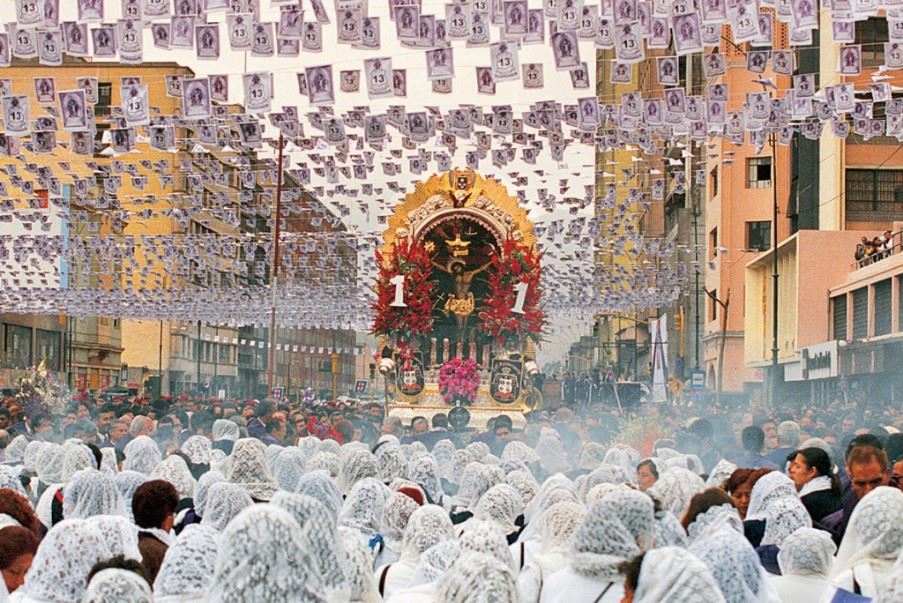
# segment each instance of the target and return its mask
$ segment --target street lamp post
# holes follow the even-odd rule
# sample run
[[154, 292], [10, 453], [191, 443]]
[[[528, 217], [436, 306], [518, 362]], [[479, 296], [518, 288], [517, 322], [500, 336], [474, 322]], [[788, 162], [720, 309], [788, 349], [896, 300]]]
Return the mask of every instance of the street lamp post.
[[773, 131], [769, 136], [772, 154], [772, 189], [773, 193], [772, 238], [773, 297], [772, 304], [772, 345], [770, 401], [772, 406], [776, 403], [778, 390], [778, 356], [779, 352], [778, 335], [778, 327], [779, 323], [778, 314], [779, 304], [778, 297], [779, 291], [778, 226], [778, 212], [779, 214], [777, 187], [778, 183], [777, 176], [776, 135]]

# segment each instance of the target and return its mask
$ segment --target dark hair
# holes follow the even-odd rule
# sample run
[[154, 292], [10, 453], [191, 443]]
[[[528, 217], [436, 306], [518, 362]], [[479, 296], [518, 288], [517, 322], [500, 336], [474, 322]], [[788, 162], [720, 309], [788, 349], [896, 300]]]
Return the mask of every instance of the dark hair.
[[100, 561], [93, 565], [88, 575], [86, 583], [89, 583], [94, 576], [101, 571], [108, 569], [121, 569], [134, 572], [146, 581], [150, 585], [151, 581], [145, 567], [137, 561], [127, 558], [123, 555], [117, 555], [109, 559]]
[[886, 441], [885, 446], [889, 461], [894, 462], [903, 459], [903, 433], [894, 433], [889, 436]]
[[760, 453], [764, 445], [765, 435], [761, 427], [753, 425], [744, 428], [741, 433], [741, 439], [744, 451], [756, 453]]
[[699, 515], [716, 506], [727, 505], [734, 506], [731, 498], [722, 488], [713, 487], [698, 493], [693, 496], [683, 517], [681, 523], [685, 529], [696, 520]]
[[872, 447], [881, 450], [885, 449], [879, 437], [869, 433], [866, 433], [852, 437], [846, 446], [845, 455], [845, 460], [848, 464], [850, 455], [854, 448], [863, 446]]
[[41, 526], [40, 522], [28, 501], [25, 497], [18, 492], [9, 488], [0, 488], [0, 514], [5, 514], [11, 517], [15, 520], [23, 527], [30, 531], [36, 538], [41, 539]]
[[883, 471], [886, 471], [889, 465], [888, 458], [886, 452], [881, 448], [869, 445], [859, 445], [852, 448], [848, 453], [846, 459], [847, 468], [853, 464], [860, 464], [867, 463], [874, 460], [881, 466]]
[[265, 400], [258, 403], [254, 409], [254, 416], [259, 418], [271, 413], [275, 411], [276, 406], [274, 402], [269, 400]]
[[99, 409], [98, 414], [103, 413], [112, 413], [115, 415], [117, 412], [117, 407], [111, 403], [106, 403]]
[[732, 493], [747, 481], [754, 470], [750, 468], [739, 468], [734, 470], [724, 483], [724, 488], [728, 493]]
[[91, 451], [94, 457], [96, 465], [96, 470], [101, 470], [103, 456], [101, 451], [99, 447], [92, 443], [88, 443], [84, 445], [86, 445]]
[[212, 429], [212, 425], [215, 420], [215, 416], [207, 411], [198, 411], [191, 415], [190, 421], [182, 422], [185, 423], [190, 423], [190, 428], [193, 433], [197, 433], [197, 431], [202, 429], [205, 433], [209, 433]]
[[31, 530], [20, 526], [8, 526], [0, 529], [0, 569], [6, 569], [19, 557], [26, 554], [34, 555], [37, 551], [39, 544], [39, 540]]
[[448, 428], [448, 416], [444, 413], [437, 413], [431, 418], [433, 428]]
[[618, 567], [618, 571], [624, 576], [625, 586], [634, 592], [637, 590], [639, 583], [639, 578], [645, 553], [642, 553], [630, 560], [621, 563]]
[[655, 464], [651, 459], [645, 459], [639, 463], [636, 468], [638, 472], [641, 467], [648, 467], [651, 472], [657, 481], [659, 477], [658, 469]]
[[701, 439], [710, 439], [714, 432], [713, 424], [707, 419], [701, 418], [696, 420], [689, 426], [688, 431], [692, 433]]
[[354, 427], [352, 423], [346, 419], [340, 419], [334, 422], [333, 428], [342, 436], [344, 442], [348, 442], [354, 437]]
[[37, 414], [32, 418], [31, 423], [32, 427], [39, 425], [40, 423], [45, 421], [53, 424], [52, 418], [46, 414]]
[[267, 433], [271, 433], [278, 430], [282, 427], [283, 423], [276, 419], [272, 419], [266, 423], [265, 426]]
[[819, 476], [825, 476], [831, 478], [831, 491], [839, 497], [841, 493], [839, 479], [832, 469], [832, 463], [829, 456], [823, 449], [815, 447], [809, 447], [797, 451], [794, 455], [794, 459], [797, 454], [803, 457], [807, 466], [815, 468]]
[[510, 429], [513, 429], [513, 423], [511, 419], [508, 415], [502, 414], [494, 418], [493, 431], [498, 428], [502, 426], [506, 426]]
[[418, 423], [425, 423], [428, 428], [429, 424], [426, 418], [422, 416], [416, 416], [411, 419], [411, 428], [413, 429], [414, 425]]
[[136, 489], [132, 498], [132, 507], [135, 523], [142, 528], [157, 528], [161, 527], [166, 517], [173, 514], [179, 502], [179, 496], [175, 487], [167, 481], [161, 480], [151, 480], [142, 484]]

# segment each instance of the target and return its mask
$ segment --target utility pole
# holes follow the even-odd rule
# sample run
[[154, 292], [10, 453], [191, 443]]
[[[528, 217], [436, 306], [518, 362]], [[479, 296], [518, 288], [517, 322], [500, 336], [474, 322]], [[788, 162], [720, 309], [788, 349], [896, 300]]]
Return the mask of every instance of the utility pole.
[[778, 184], [777, 173], [776, 140], [776, 135], [773, 131], [769, 136], [772, 154], [772, 188], [773, 194], [772, 241], [773, 294], [772, 307], [772, 348], [771, 379], [769, 395], [770, 399], [770, 407], [775, 405], [777, 398], [779, 381], [778, 376], [779, 365], [778, 361], [779, 349], [778, 336], [779, 282], [779, 269], [778, 246], [779, 239], [778, 230], [778, 216], [779, 212], [777, 188]]
[[716, 405], [720, 404], [723, 386], [723, 377], [724, 355], [726, 344], [726, 336], [730, 298], [730, 289], [728, 289], [724, 300], [719, 299], [713, 292], [706, 289], [705, 292], [715, 304], [719, 305], [722, 309], [721, 331], [719, 347], [718, 366], [716, 377], [716, 396], [715, 401]]
[[271, 316], [269, 334], [268, 379], [268, 396], [271, 396], [274, 385], [274, 376], [276, 356], [276, 300], [279, 268], [280, 262], [280, 240], [281, 204], [283, 173], [283, 160], [284, 138], [283, 134], [280, 130], [278, 145], [277, 178], [274, 236], [274, 248], [273, 263], [271, 273], [271, 287], [272, 295]]

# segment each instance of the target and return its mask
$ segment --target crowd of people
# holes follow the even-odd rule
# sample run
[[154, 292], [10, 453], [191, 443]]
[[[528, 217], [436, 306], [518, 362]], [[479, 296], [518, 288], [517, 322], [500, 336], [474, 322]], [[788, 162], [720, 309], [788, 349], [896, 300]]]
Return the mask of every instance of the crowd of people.
[[27, 603], [224, 601], [229, 602], [517, 602], [532, 603], [791, 602], [844, 600], [903, 601], [903, 442], [901, 410], [872, 399], [856, 405], [835, 401], [825, 407], [770, 408], [768, 412], [726, 407], [700, 409], [646, 405], [623, 413], [602, 405], [564, 407], [528, 413], [524, 425], [517, 416], [497, 415], [483, 429], [451, 427], [445, 413], [404, 421], [384, 414], [382, 406], [309, 406], [267, 401], [209, 403], [189, 400], [151, 404], [81, 400], [60, 418], [0, 408], [0, 599]]
[[894, 240], [894, 236], [890, 230], [886, 230], [880, 235], [870, 239], [866, 236], [862, 236], [860, 242], [857, 244], [854, 257], [860, 267], [871, 264], [891, 256], [894, 252], [895, 245]]

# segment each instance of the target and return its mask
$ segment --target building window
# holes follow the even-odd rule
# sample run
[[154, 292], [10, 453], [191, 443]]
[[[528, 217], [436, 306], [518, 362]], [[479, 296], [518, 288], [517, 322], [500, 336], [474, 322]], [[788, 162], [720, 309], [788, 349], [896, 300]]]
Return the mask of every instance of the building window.
[[719, 168], [716, 164], [710, 173], [711, 190], [710, 199], [711, 199], [718, 195], [719, 179]]
[[44, 361], [47, 369], [56, 371], [60, 370], [61, 350], [60, 332], [36, 329], [35, 334], [35, 341], [37, 357], [37, 362]]
[[852, 292], [853, 312], [853, 339], [864, 339], [868, 337], [868, 287], [863, 287]]
[[708, 299], [709, 309], [708, 313], [709, 319], [711, 321], [717, 320], [717, 311], [718, 305], [716, 300], [717, 298], [717, 289], [710, 292]]
[[712, 259], [717, 256], [718, 240], [718, 231], [717, 226], [710, 231], [709, 236], [709, 258]]
[[831, 299], [831, 303], [833, 330], [833, 339], [838, 340], [847, 340], [847, 296], [844, 294]]
[[892, 286], [890, 278], [874, 284], [874, 314], [873, 318], [874, 324], [874, 335], [879, 336], [891, 333], [892, 313]]
[[771, 186], [771, 157], [752, 157], [747, 159], [747, 188], [767, 188]]
[[903, 170], [877, 169], [846, 169], [845, 174], [845, 204], [847, 219], [855, 221], [891, 221], [898, 218], [903, 212]]
[[752, 250], [761, 251], [765, 251], [771, 248], [771, 223], [768, 221], [756, 221], [754, 222], [746, 222], [746, 248]]
[[862, 67], [876, 67], [884, 63], [884, 43], [889, 42], [888, 23], [886, 18], [873, 17], [855, 23], [855, 44], [861, 45], [861, 55]]
[[10, 368], [25, 369], [32, 365], [32, 330], [27, 327], [7, 324], [5, 330], [5, 336], [4, 347], [6, 366]]

